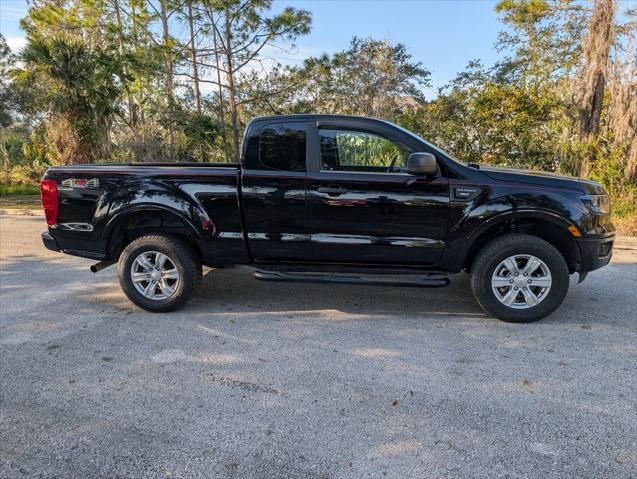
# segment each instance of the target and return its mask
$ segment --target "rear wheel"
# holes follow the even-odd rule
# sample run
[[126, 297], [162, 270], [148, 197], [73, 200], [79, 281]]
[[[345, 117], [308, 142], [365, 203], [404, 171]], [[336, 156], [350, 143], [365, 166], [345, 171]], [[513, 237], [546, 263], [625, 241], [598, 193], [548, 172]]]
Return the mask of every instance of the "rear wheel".
[[196, 256], [188, 244], [178, 238], [161, 235], [148, 235], [139, 238], [130, 243], [121, 254], [118, 264], [118, 277], [123, 291], [131, 301], [143, 309], [153, 312], [165, 312], [174, 311], [186, 303], [201, 279], [201, 265]]
[[480, 251], [473, 264], [471, 276], [472, 290], [480, 306], [487, 312], [502, 320], [510, 322], [532, 322], [542, 319], [555, 311], [563, 301], [569, 288], [569, 275], [568, 268], [563, 256], [554, 246], [542, 239], [534, 236], [522, 234], [511, 234], [493, 240]]

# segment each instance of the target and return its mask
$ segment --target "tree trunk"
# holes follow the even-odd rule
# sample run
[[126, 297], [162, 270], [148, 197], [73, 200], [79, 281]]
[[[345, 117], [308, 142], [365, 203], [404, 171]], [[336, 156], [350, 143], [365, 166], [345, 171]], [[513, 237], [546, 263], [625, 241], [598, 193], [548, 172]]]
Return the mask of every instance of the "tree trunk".
[[197, 59], [197, 55], [195, 43], [195, 36], [193, 20], [192, 3], [191, 1], [188, 1], [188, 20], [190, 35], [191, 56], [193, 67], [193, 73], [194, 89], [196, 108], [198, 113], [202, 113], [201, 104], [201, 98], [199, 82]]
[[223, 90], [221, 77], [219, 51], [217, 32], [213, 14], [211, 10], [208, 10], [208, 14], [211, 22], [213, 25], [213, 42], [217, 75], [217, 80], [219, 103], [219, 112], [222, 136], [223, 140], [224, 152], [226, 162], [229, 162], [229, 153], [228, 149], [225, 116], [225, 110], [223, 96]]
[[[118, 53], [120, 61], [122, 61], [124, 54], [123, 24], [122, 21], [119, 0], [114, 0], [114, 5], [118, 30]], [[127, 94], [129, 117], [129, 125], [132, 129], [136, 123], [134, 102], [133, 97], [128, 86], [128, 82], [127, 78], [124, 82], [124, 87]], [[128, 70], [125, 62], [123, 62], [123, 72], [125, 77], [128, 78]]]
[[[136, 78], [141, 86], [137, 101], [133, 101], [134, 115], [137, 124], [144, 125], [145, 123], [145, 114], [143, 106], [144, 100], [144, 77], [140, 75]], [[131, 31], [134, 45], [140, 45], [139, 34], [139, 28], [136, 15], [136, 0], [129, 0], [129, 6], [131, 10]]]
[[588, 134], [598, 134], [600, 127], [600, 121], [603, 103], [603, 99], [605, 88], [606, 78], [604, 73], [598, 70], [594, 83], [592, 97], [589, 114], [587, 116], [587, 124], [585, 125], [585, 129]]
[[174, 97], [173, 66], [172, 55], [171, 53], [168, 20], [167, 4], [166, 0], [161, 0], [160, 5], [161, 9], [160, 13], [162, 26], [163, 39], [165, 51], [164, 52], [164, 58], [166, 73], [165, 88], [168, 99], [172, 104]]
[[[169, 108], [171, 110], [174, 103], [174, 92], [173, 69], [173, 64], [172, 53], [170, 45], [170, 40], [168, 23], [167, 0], [160, 0], [160, 13], [163, 33], [165, 70], [166, 80], [165, 87]], [[174, 142], [174, 133], [171, 117], [168, 121], [169, 137], [169, 143], [172, 148]]]
[[[580, 128], [582, 140], [593, 143], [599, 135], [605, 89], [608, 72], [610, 52], [615, 37], [614, 26], [616, 7], [616, 0], [595, 0], [587, 34], [583, 44], [584, 62], [580, 79], [579, 106]], [[589, 174], [596, 161], [596, 153], [594, 145], [589, 148], [588, 158], [584, 158], [580, 163], [579, 174], [585, 177]]]
[[226, 9], [225, 14], [225, 29], [224, 33], [225, 37], [225, 44], [224, 48], [227, 66], [226, 66], [231, 114], [232, 130], [233, 161], [235, 162], [239, 161], [240, 153], [239, 148], [238, 107], [236, 100], [236, 95], [234, 81], [232, 42], [232, 35], [229, 9]]

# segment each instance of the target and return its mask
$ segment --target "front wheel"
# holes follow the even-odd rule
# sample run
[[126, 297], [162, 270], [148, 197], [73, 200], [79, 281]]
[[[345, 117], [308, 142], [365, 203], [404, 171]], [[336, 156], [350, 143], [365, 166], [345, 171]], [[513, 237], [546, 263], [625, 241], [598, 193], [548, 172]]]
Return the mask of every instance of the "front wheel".
[[510, 234], [491, 241], [480, 251], [473, 264], [471, 275], [471, 286], [477, 301], [484, 310], [502, 320], [509, 322], [531, 322], [540, 320], [554, 312], [562, 303], [567, 293], [569, 285], [569, 274], [567, 265], [561, 253], [552, 245], [541, 238], [524, 234]]
[[128, 298], [139, 307], [152, 312], [166, 312], [173, 311], [185, 304], [198, 284], [201, 278], [201, 266], [196, 256], [190, 247], [184, 242], [176, 237], [160, 235], [146, 235], [133, 241], [123, 250], [118, 263], [118, 275], [121, 287]]

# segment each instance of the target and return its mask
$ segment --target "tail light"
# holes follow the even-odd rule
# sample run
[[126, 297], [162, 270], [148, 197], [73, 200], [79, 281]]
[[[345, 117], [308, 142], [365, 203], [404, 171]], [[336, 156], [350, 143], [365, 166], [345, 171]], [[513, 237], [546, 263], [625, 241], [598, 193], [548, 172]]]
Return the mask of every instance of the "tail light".
[[52, 225], [57, 222], [58, 214], [58, 203], [57, 184], [54, 180], [48, 179], [43, 179], [40, 183], [41, 198], [43, 207], [48, 225]]

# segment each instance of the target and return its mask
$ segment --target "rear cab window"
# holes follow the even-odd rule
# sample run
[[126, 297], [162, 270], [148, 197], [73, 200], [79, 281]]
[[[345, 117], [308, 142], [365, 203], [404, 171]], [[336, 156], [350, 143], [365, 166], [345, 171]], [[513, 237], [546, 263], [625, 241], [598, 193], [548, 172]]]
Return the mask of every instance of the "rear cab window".
[[244, 168], [251, 169], [302, 172], [306, 172], [306, 121], [296, 122], [267, 122], [250, 128], [246, 141], [244, 156]]

